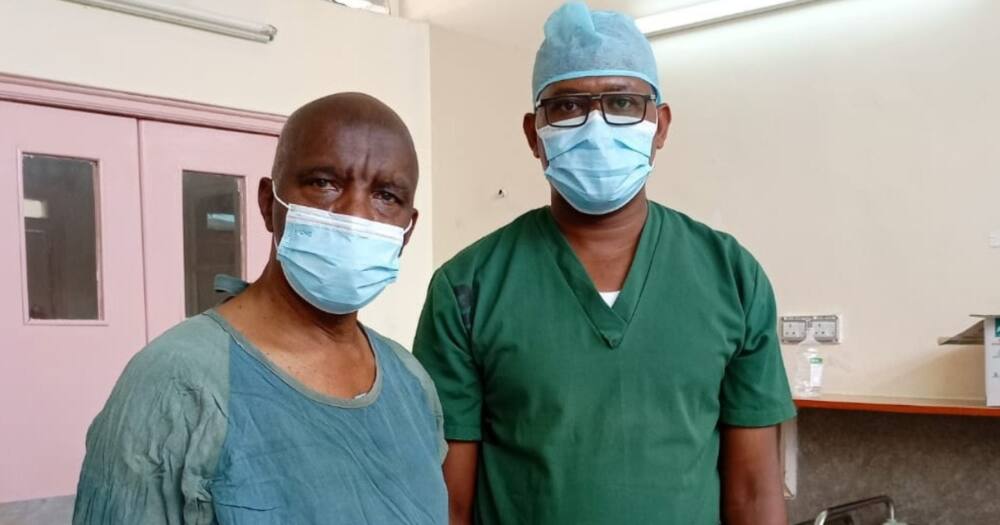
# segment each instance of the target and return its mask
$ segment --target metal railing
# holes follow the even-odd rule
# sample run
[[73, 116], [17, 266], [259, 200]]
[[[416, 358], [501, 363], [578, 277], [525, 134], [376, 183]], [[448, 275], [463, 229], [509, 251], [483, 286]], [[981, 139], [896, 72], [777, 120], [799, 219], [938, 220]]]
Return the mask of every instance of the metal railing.
[[878, 505], [886, 505], [889, 515], [889, 523], [895, 522], [895, 507], [892, 499], [885, 495], [875, 497], [835, 506], [825, 509], [818, 514], [814, 520], [802, 522], [796, 525], [826, 525], [836, 521], [845, 525], [854, 525], [855, 522], [852, 513], [863, 508]]

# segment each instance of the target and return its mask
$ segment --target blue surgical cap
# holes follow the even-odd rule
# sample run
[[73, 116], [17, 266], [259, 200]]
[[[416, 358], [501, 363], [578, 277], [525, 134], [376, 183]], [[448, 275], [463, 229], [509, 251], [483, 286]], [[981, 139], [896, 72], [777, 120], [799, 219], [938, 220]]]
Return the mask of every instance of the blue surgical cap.
[[545, 23], [545, 38], [536, 55], [533, 74], [533, 102], [537, 101], [540, 94], [549, 84], [564, 80], [595, 76], [622, 76], [639, 78], [652, 85], [658, 104], [661, 100], [656, 63], [650, 44], [631, 18], [621, 13], [606, 11], [592, 11], [582, 2], [567, 2], [552, 14]]

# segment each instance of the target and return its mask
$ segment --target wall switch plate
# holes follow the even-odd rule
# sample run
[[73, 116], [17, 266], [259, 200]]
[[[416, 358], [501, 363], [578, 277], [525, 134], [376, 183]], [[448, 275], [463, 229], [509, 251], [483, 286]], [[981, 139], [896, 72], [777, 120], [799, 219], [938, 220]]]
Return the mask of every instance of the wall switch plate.
[[807, 316], [782, 316], [780, 320], [781, 330], [781, 342], [788, 344], [796, 344], [802, 342], [806, 337], [811, 317]]
[[809, 315], [807, 316], [781, 316], [780, 321], [780, 335], [782, 344], [798, 344], [803, 342], [811, 335], [817, 344], [839, 344], [842, 340], [843, 327], [841, 317], [837, 315]]
[[811, 324], [815, 340], [820, 343], [831, 344], [837, 344], [841, 342], [841, 336], [842, 330], [840, 317], [837, 315], [825, 315], [823, 316], [817, 316], [812, 319]]
[[991, 248], [1000, 248], [1000, 231], [997, 231], [990, 234], [990, 238], [989, 243]]

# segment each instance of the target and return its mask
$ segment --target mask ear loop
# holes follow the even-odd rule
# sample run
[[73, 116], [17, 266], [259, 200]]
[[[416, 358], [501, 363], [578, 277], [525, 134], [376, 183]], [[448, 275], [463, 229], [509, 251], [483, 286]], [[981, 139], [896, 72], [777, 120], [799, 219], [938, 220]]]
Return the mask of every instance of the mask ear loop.
[[[654, 113], [655, 119], [653, 123], [655, 127], [654, 134], [654, 142], [655, 140], [655, 134], [658, 130], [659, 120], [659, 106], [654, 102]], [[653, 152], [651, 149], [650, 156], [650, 161], [649, 163], [651, 172], [655, 167], [655, 162]]]
[[414, 225], [414, 222], [412, 218], [411, 219], [408, 225], [404, 230], [403, 232], [404, 238], [404, 244], [400, 246], [399, 253], [397, 256], [401, 256], [403, 250], [405, 246], [405, 237], [412, 229]]
[[[275, 180], [273, 178], [271, 179], [272, 185], [272, 195], [276, 201], [287, 209], [290, 209], [287, 203], [280, 198], [277, 193]], [[274, 246], [276, 253], [279, 249], [279, 244], [276, 235], [272, 234], [272, 243]]]
[[272, 193], [275, 200], [287, 209], [289, 209], [289, 205], [278, 196], [276, 188], [276, 184], [273, 178], [271, 179], [272, 185]]

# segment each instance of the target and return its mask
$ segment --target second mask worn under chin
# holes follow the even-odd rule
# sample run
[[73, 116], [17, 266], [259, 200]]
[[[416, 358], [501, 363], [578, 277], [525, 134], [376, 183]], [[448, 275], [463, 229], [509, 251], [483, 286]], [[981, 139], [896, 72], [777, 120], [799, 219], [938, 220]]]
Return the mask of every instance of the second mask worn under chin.
[[328, 313], [345, 314], [357, 311], [374, 300], [385, 287], [396, 280], [399, 270], [399, 259], [406, 231], [396, 226], [294, 204], [287, 204], [280, 200], [275, 192], [276, 199], [288, 209], [281, 241], [277, 246], [277, 257], [287, 281], [297, 294], [313, 306]]
[[649, 161], [657, 124], [646, 120], [634, 125], [613, 126], [606, 123], [598, 110], [589, 115], [586, 125], [574, 128], [562, 128], [547, 126], [537, 130], [543, 143], [548, 163], [545, 173], [546, 177], [567, 202], [580, 212], [592, 215], [602, 215], [618, 210], [634, 198], [644, 186], [652, 167]]

